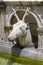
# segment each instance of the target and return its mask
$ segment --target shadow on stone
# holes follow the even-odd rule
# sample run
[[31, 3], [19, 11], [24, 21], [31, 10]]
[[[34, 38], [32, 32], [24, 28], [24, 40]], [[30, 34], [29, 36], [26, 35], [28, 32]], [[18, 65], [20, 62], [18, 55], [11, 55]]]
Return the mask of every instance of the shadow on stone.
[[[14, 56], [12, 55], [19, 57], [20, 55], [20, 53], [23, 48], [20, 44], [18, 37], [16, 40], [17, 44], [13, 46], [12, 47], [11, 52], [11, 56]], [[16, 58], [13, 62], [12, 58], [10, 58], [8, 63], [6, 64], [8, 65], [12, 65], [15, 61], [16, 63]]]

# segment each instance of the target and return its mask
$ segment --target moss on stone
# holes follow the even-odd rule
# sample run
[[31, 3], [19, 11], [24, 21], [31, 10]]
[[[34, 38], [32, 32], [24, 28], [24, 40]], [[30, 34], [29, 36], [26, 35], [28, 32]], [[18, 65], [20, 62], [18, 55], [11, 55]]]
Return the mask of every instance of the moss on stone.
[[[33, 64], [38, 65], [43, 65], [43, 61], [33, 60], [35, 59], [25, 58], [21, 57], [12, 55], [7, 53], [1, 52], [0, 53], [0, 60], [1, 58], [0, 63], [2, 63], [3, 64], [4, 62], [4, 65], [6, 64], [5, 63], [7, 64], [6, 65], [9, 65], [7, 63], [11, 63], [10, 64], [12, 63], [12, 65], [35, 65]], [[4, 61], [1, 61], [2, 60]]]

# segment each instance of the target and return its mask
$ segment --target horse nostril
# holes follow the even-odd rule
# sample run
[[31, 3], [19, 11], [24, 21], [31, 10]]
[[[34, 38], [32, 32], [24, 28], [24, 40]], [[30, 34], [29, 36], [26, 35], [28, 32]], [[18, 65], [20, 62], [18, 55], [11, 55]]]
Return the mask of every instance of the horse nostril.
[[10, 42], [9, 36], [8, 39]]
[[8, 37], [8, 40], [11, 42], [15, 41], [13, 40]]
[[11, 41], [9, 37], [8, 36], [8, 40]]
[[8, 40], [11, 41], [9, 37], [8, 36]]

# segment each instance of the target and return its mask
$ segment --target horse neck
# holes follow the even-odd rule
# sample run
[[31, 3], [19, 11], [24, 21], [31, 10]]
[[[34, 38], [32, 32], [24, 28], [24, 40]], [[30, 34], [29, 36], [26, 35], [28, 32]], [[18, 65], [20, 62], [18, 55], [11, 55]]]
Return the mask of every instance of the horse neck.
[[26, 35], [25, 39], [26, 43], [28, 43], [32, 42], [32, 39], [30, 29], [28, 29]]

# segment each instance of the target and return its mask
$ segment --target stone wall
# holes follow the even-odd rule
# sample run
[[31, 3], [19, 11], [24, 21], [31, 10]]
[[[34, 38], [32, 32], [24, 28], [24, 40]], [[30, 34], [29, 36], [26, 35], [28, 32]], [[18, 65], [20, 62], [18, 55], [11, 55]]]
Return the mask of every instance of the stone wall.
[[[12, 11], [11, 6], [6, 4], [6, 8], [3, 8], [1, 12], [0, 13], [0, 31], [1, 29], [0, 34], [0, 39], [3, 39], [7, 41], [8, 39], [8, 33], [6, 32], [5, 34], [4, 25], [5, 27], [8, 22], [9, 22], [8, 19], [10, 15], [11, 12], [12, 14]], [[41, 27], [43, 26], [43, 6], [27, 6], [31, 8], [31, 10], [35, 12], [40, 21]], [[14, 8], [18, 8], [17, 9], [21, 7], [19, 5], [18, 7], [13, 4], [12, 6], [14, 6]], [[39, 35], [41, 34], [38, 34], [38, 36], [39, 38], [37, 39], [40, 40], [40, 45], [41, 43], [41, 39], [39, 39], [40, 38], [41, 38]], [[40, 48], [39, 42], [38, 45]], [[22, 5], [22, 7], [23, 7], [23, 6]], [[2, 7], [1, 6], [1, 8], [2, 8]], [[25, 7], [24, 6], [24, 8], [25, 8]], [[42, 41], [42, 43], [43, 43], [43, 42]]]
[[[40, 23], [39, 27], [41, 27], [43, 26], [43, 6], [31, 6], [33, 7], [29, 6], [27, 7], [30, 7], [32, 11], [36, 13], [37, 17], [40, 21]], [[11, 6], [7, 6], [6, 9], [6, 24], [8, 20], [8, 16], [10, 16], [11, 11], [12, 13]], [[42, 39], [41, 41], [41, 37], [38, 31], [38, 45], [39, 49], [40, 47], [43, 43], [43, 41], [41, 44]], [[14, 5], [14, 8], [18, 8], [17, 9], [21, 7], [21, 6], [16, 7], [18, 6], [15, 7]], [[40, 43], [39, 41], [40, 39]], [[41, 25], [42, 26], [40, 26], [40, 25]]]
[[[5, 10], [4, 5], [1, 4], [0, 7], [0, 38], [1, 40], [5, 40], [5, 39], [4, 36], [5, 38], [5, 33], [4, 29], [5, 23], [6, 22], [5, 19]], [[2, 7], [1, 8], [1, 6], [2, 6]]]

